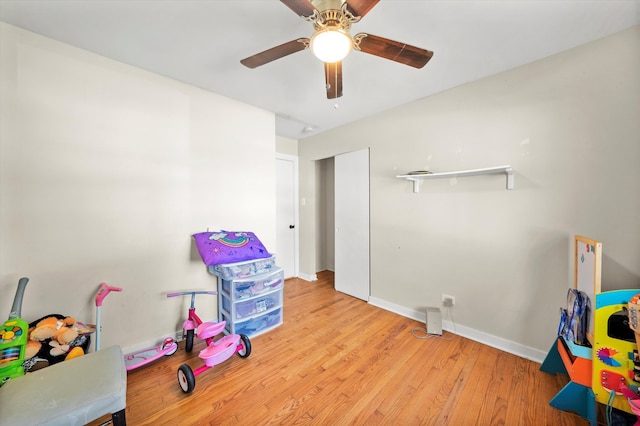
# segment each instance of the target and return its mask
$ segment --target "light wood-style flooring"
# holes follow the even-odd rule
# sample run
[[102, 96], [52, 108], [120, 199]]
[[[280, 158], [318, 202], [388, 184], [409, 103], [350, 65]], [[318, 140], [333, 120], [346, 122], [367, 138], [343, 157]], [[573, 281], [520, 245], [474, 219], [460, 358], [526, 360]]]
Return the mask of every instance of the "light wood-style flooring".
[[[177, 383], [177, 369], [183, 362], [195, 369], [203, 364], [196, 354], [204, 347], [202, 341], [195, 344], [192, 354], [186, 354], [182, 342], [177, 353], [128, 374], [127, 423], [131, 425], [263, 425], [271, 424], [358, 425], [537, 425], [584, 425], [589, 424], [577, 415], [562, 412], [549, 406], [549, 401], [567, 382], [567, 376], [554, 376], [539, 371], [539, 364], [446, 332], [441, 338], [418, 339], [411, 334], [414, 327], [424, 328], [424, 324], [381, 309], [334, 290], [332, 272], [322, 272], [316, 282], [294, 279], [286, 281], [284, 292], [284, 325], [252, 339], [252, 354], [246, 359], [235, 356], [197, 376], [194, 393], [184, 394]], [[99, 425], [108, 418], [104, 418], [91, 424]]]

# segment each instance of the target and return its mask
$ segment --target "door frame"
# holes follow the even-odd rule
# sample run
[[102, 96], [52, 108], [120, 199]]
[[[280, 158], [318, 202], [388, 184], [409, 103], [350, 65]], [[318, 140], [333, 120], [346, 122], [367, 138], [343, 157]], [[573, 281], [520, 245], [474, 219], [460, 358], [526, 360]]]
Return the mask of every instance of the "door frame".
[[[299, 172], [298, 163], [299, 159], [298, 156], [290, 155], [288, 154], [276, 153], [275, 158], [276, 161], [289, 161], [293, 163], [293, 170], [294, 176], [293, 189], [295, 198], [294, 207], [294, 226], [295, 224], [294, 233], [294, 266], [293, 277], [299, 277]], [[276, 239], [278, 232], [276, 229]]]

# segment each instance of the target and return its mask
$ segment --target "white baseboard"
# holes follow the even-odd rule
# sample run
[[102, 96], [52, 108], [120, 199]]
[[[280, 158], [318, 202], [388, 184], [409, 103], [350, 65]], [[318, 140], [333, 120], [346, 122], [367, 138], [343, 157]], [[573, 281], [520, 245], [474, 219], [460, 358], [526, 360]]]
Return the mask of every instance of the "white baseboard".
[[[542, 363], [547, 354], [547, 352], [536, 349], [492, 335], [488, 333], [454, 323], [450, 321], [443, 320], [443, 329], [461, 336], [495, 348], [535, 362]], [[370, 296], [369, 301], [370, 304], [420, 322], [425, 323], [425, 313], [411, 309], [380, 299]], [[447, 316], [445, 311], [442, 316]]]
[[310, 282], [317, 281], [317, 279], [318, 279], [316, 274], [309, 275], [305, 274], [299, 274], [299, 278]]

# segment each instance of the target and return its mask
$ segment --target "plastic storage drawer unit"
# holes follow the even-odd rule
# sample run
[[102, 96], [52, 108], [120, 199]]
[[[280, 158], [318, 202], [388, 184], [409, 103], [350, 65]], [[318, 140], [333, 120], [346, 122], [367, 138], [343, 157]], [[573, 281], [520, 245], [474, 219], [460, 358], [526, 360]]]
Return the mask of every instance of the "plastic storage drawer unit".
[[210, 272], [217, 276], [218, 286], [218, 309], [220, 321], [226, 321], [225, 332], [233, 334], [244, 334], [250, 337], [266, 332], [282, 324], [283, 320], [282, 309], [284, 301], [284, 269], [275, 265], [275, 256], [270, 258], [266, 258], [232, 264], [220, 265], [210, 268]]
[[284, 282], [284, 270], [278, 267], [271, 272], [253, 277], [240, 279], [230, 280], [222, 279], [222, 291], [226, 293], [233, 301], [250, 298], [255, 296], [273, 291], [282, 287]]

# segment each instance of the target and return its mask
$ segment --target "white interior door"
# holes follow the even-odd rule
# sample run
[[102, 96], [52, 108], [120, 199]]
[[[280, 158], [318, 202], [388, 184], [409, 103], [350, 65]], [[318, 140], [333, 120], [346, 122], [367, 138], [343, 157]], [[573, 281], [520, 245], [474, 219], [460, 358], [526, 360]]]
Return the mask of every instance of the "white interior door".
[[365, 149], [335, 156], [335, 289], [358, 298], [368, 301], [370, 293], [369, 234], [370, 230], [369, 221], [369, 150]]
[[278, 155], [276, 159], [276, 259], [278, 266], [284, 268], [285, 278], [297, 277], [297, 240], [298, 236], [297, 223], [297, 158], [292, 156], [282, 155]]

